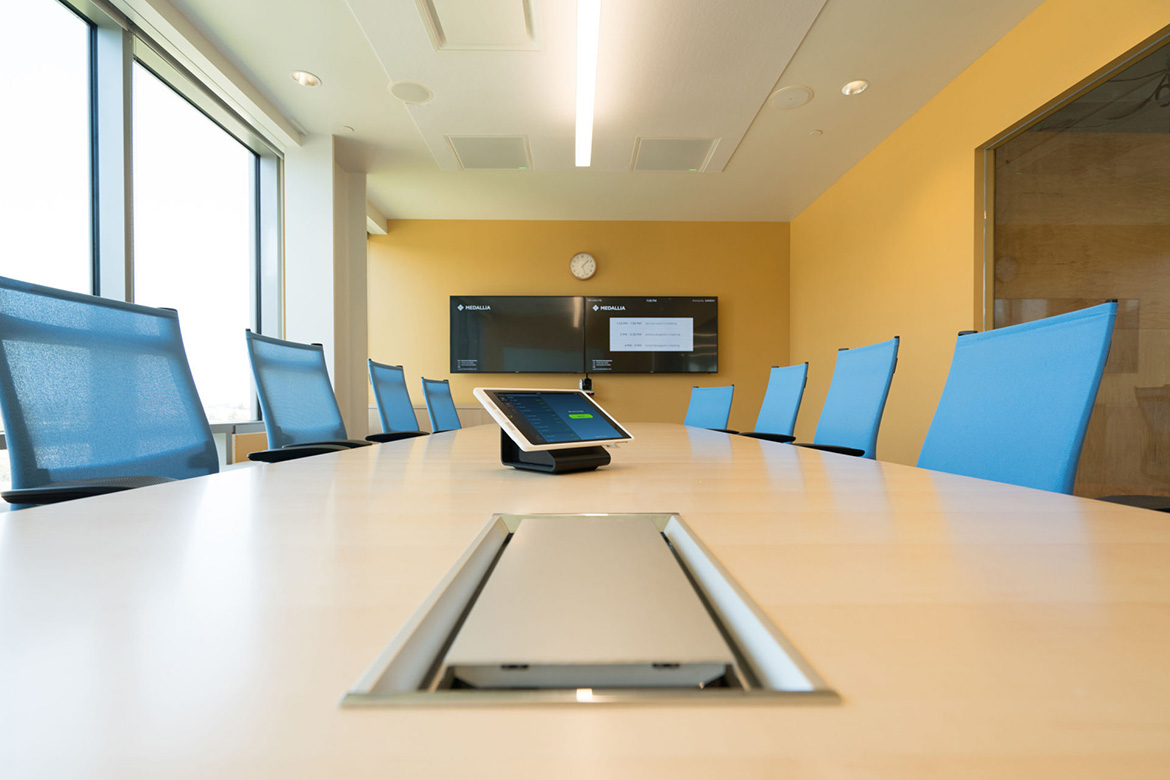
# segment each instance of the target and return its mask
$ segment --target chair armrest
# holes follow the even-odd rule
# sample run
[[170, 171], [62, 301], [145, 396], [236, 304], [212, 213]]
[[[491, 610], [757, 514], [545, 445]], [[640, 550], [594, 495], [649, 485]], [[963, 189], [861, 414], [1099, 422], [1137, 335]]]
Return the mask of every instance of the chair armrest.
[[367, 442], [382, 443], [429, 435], [428, 432], [420, 431], [398, 431], [394, 432], [387, 432], [372, 434], [366, 437]]
[[864, 455], [864, 450], [849, 447], [809, 443], [793, 443], [797, 446], [846, 455], [860, 457]]
[[65, 481], [34, 487], [14, 489], [0, 493], [4, 500], [13, 504], [48, 504], [117, 492], [140, 487], [176, 481], [172, 478], [157, 476], [134, 476]]
[[335, 444], [322, 443], [307, 445], [291, 445], [287, 447], [253, 452], [248, 454], [249, 460], [271, 463], [282, 462], [327, 453], [344, 451], [351, 448]]
[[281, 449], [288, 449], [297, 447], [314, 446], [336, 446], [342, 449], [347, 449], [367, 446], [371, 446], [371, 442], [364, 440], [357, 440], [348, 439], [344, 440], [333, 440], [310, 442], [302, 442], [295, 444], [286, 445]]
[[795, 441], [795, 437], [791, 435], [762, 432], [741, 432], [740, 435], [748, 437], [782, 443], [790, 443]]

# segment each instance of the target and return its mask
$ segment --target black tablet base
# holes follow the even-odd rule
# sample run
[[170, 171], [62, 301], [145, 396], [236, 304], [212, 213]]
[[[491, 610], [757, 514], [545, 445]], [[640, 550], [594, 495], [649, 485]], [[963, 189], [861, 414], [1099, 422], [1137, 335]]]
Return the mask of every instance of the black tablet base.
[[501, 463], [519, 469], [531, 470], [547, 473], [565, 473], [592, 470], [610, 463], [612, 458], [603, 446], [584, 447], [556, 450], [548, 450], [527, 452], [520, 449], [507, 433], [501, 430]]

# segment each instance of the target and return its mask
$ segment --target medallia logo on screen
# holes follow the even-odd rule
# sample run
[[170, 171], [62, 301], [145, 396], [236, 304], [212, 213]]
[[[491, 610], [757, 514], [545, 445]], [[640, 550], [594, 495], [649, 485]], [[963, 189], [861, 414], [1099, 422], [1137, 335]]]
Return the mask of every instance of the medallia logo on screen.
[[461, 304], [457, 306], [459, 311], [464, 311], [465, 309], [468, 311], [491, 311], [491, 305], [469, 305], [465, 306]]
[[626, 309], [625, 305], [617, 306], [612, 305], [600, 306], [596, 304], [592, 307], [594, 311], [602, 310], [603, 311], [625, 311]]

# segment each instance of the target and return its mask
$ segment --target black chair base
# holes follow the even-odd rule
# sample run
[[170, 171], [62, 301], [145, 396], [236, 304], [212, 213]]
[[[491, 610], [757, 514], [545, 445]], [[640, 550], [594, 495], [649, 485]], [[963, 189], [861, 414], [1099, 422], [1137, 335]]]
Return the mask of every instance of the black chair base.
[[366, 437], [366, 441], [377, 443], [384, 443], [429, 435], [429, 433], [424, 431], [397, 431], [393, 432], [387, 432], [372, 434]]
[[794, 443], [796, 446], [845, 455], [860, 457], [864, 455], [865, 451], [860, 449], [834, 445], [829, 445], [810, 443]]
[[285, 445], [282, 449], [288, 449], [302, 447], [327, 446], [336, 446], [342, 449], [346, 449], [369, 446], [373, 442], [365, 440], [358, 440], [346, 439], [344, 440], [332, 440], [308, 442], [301, 442], [294, 444]]
[[33, 505], [55, 503], [123, 491], [146, 486], [178, 481], [172, 478], [155, 476], [130, 476], [132, 477], [109, 478], [63, 481], [42, 486], [15, 489], [0, 492], [0, 497], [12, 504]]
[[248, 454], [249, 460], [268, 463], [276, 463], [333, 452], [344, 451], [353, 448], [337, 444], [314, 444], [310, 445], [291, 445], [287, 447], [253, 452]]
[[795, 436], [775, 433], [757, 432], [740, 432], [739, 435], [753, 438], [781, 443], [791, 443], [795, 441]]

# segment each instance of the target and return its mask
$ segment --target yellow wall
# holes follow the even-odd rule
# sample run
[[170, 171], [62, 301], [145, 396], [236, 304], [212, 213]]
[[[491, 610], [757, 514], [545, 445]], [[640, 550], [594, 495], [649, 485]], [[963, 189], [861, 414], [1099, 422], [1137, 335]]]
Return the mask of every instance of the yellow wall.
[[[805, 210], [791, 223], [792, 362], [811, 361], [805, 407], [819, 409], [827, 390], [836, 349], [902, 336], [901, 352], [877, 448], [878, 459], [914, 464], [943, 386], [957, 330], [984, 326], [974, 311], [981, 294], [981, 261], [976, 261], [977, 215], [982, 207], [976, 191], [976, 149], [1170, 23], [1170, 3], [1165, 0], [1048, 0], [972, 65]], [[797, 430], [799, 438], [811, 438], [817, 417], [802, 413]], [[879, 99], [878, 89], [896, 89], [896, 85], [874, 85], [872, 99]]]
[[[476, 404], [470, 389], [479, 385], [575, 387], [579, 375], [449, 375], [448, 297], [453, 294], [645, 295], [715, 295], [719, 297], [720, 372], [715, 375], [594, 375], [597, 401], [622, 421], [682, 421], [692, 385], [737, 385], [730, 425], [750, 431], [763, 396], [769, 366], [788, 363], [788, 262], [789, 232], [787, 223], [479, 221], [392, 220], [388, 234], [369, 239], [369, 349], [374, 361], [403, 365], [414, 401], [422, 404], [419, 377], [450, 378], [456, 404]], [[595, 255], [599, 269], [592, 279], [582, 282], [570, 277], [568, 259], [581, 250]]]

